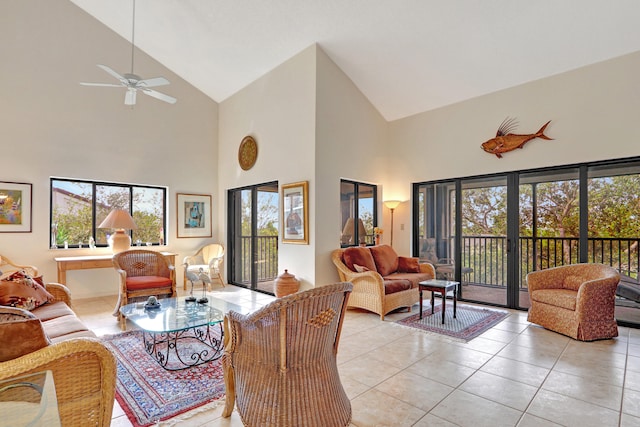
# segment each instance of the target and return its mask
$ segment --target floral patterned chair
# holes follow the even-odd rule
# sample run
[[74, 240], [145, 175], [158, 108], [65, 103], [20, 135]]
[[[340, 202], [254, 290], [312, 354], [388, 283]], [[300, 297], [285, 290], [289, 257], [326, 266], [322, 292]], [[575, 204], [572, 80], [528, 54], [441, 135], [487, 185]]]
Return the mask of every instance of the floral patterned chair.
[[528, 314], [528, 321], [578, 340], [587, 341], [612, 338], [618, 336], [617, 324], [614, 316], [615, 308], [615, 295], [620, 276], [618, 272], [610, 266], [595, 263], [568, 265], [532, 272], [527, 275], [527, 281], [531, 305]]

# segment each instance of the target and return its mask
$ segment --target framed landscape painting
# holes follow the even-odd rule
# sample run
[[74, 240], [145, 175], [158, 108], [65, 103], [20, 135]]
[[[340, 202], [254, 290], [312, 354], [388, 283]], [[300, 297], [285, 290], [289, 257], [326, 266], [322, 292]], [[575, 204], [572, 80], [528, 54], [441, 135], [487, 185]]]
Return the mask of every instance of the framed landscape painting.
[[211, 200], [211, 195], [187, 194], [177, 193], [177, 238], [204, 237], [212, 237]]
[[5, 182], [0, 181], [0, 232], [32, 232], [32, 220], [31, 216], [32, 210], [32, 184], [25, 183]]
[[282, 216], [283, 214], [282, 239], [283, 243], [308, 244], [309, 240], [308, 211], [308, 181], [282, 185]]

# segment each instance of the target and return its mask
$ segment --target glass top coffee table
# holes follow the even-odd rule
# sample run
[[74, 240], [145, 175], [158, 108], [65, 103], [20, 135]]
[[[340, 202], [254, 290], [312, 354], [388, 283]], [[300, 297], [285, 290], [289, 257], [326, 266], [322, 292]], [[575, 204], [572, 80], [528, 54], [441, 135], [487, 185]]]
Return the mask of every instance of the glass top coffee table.
[[120, 308], [120, 313], [142, 330], [145, 350], [164, 368], [168, 370], [180, 370], [212, 361], [221, 357], [223, 348], [223, 323], [225, 314], [231, 310], [244, 314], [249, 314], [250, 310], [229, 302], [209, 296], [207, 303], [203, 304], [193, 301], [186, 301], [185, 297], [158, 299], [159, 306], [151, 308], [147, 307], [145, 302], [131, 303]]

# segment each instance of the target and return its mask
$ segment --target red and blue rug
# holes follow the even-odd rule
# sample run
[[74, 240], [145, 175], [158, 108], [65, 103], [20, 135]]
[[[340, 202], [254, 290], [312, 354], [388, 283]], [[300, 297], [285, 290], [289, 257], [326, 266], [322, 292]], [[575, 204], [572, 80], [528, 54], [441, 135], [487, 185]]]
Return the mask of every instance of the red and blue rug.
[[435, 305], [435, 312], [431, 315], [431, 307], [429, 301], [426, 301], [423, 309], [423, 318], [419, 319], [419, 312], [396, 322], [401, 325], [406, 326], [428, 332], [439, 334], [462, 341], [467, 342], [480, 335], [485, 332], [508, 316], [508, 312], [458, 303], [457, 306], [456, 318], [453, 318], [453, 309], [451, 301], [447, 301], [445, 316], [445, 323], [442, 325], [442, 305]]
[[206, 404], [215, 401], [223, 402], [225, 389], [220, 359], [201, 365], [178, 371], [168, 371], [163, 368], [144, 350], [141, 331], [129, 331], [119, 334], [102, 337], [102, 342], [112, 350], [117, 360], [117, 372], [116, 399], [134, 426], [141, 427], [152, 425], [158, 422], [172, 418]]

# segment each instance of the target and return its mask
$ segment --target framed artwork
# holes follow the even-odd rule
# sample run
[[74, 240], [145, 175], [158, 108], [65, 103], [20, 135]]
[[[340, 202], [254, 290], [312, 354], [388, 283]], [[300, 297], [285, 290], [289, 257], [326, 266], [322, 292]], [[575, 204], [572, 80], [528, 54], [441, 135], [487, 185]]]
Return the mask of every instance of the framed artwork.
[[207, 195], [187, 194], [177, 193], [177, 238], [205, 237], [212, 237], [211, 200], [211, 196]]
[[282, 226], [282, 243], [309, 244], [308, 209], [308, 181], [282, 185], [282, 213], [283, 217]]
[[32, 184], [26, 183], [6, 182], [0, 181], [0, 232], [32, 232]]

